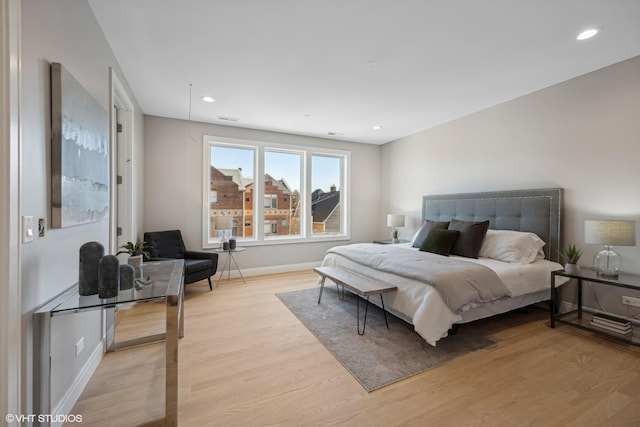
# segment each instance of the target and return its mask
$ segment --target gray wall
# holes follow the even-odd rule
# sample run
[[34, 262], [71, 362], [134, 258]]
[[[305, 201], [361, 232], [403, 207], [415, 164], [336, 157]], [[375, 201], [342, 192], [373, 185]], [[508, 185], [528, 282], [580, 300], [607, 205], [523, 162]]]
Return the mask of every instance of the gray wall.
[[[33, 215], [36, 222], [38, 218], [45, 218], [50, 224], [50, 165], [50, 79], [49, 62], [61, 62], [91, 94], [105, 110], [109, 112], [109, 67], [114, 67], [123, 82], [122, 73], [86, 1], [66, 0], [22, 0], [22, 92], [21, 97], [22, 147], [20, 206], [21, 215]], [[22, 373], [23, 413], [32, 413], [32, 311], [77, 282], [78, 276], [78, 249], [85, 241], [99, 241], [108, 249], [108, 220], [62, 229], [47, 229], [46, 235], [22, 246], [21, 257], [22, 326], [23, 348]], [[92, 351], [101, 343], [101, 315], [99, 311], [79, 316], [62, 316], [56, 319], [54, 335], [58, 338], [52, 342], [55, 377], [53, 404], [57, 404], [85, 364]], [[136, 119], [139, 123], [135, 144], [141, 149], [143, 138], [143, 117], [136, 106]], [[85, 350], [75, 358], [75, 344], [81, 337], [85, 337]]]
[[[226, 126], [222, 126], [149, 116], [145, 116], [145, 180], [144, 227], [146, 231], [181, 229], [187, 248], [198, 249], [202, 247], [202, 194], [203, 134], [209, 135], [288, 144], [306, 145], [351, 151], [351, 241], [356, 242], [371, 241], [376, 235], [378, 224], [383, 220], [379, 210], [380, 200], [380, 146], [352, 143]], [[297, 264], [320, 263], [327, 248], [348, 242], [343, 241], [259, 246], [253, 246], [239, 256], [243, 271], [249, 274], [295, 269]]]
[[[574, 243], [585, 251], [581, 264], [590, 265], [594, 254], [602, 248], [584, 243], [584, 221], [588, 219], [631, 219], [640, 222], [640, 166], [640, 56], [628, 60], [387, 144], [382, 147], [382, 189], [384, 210], [408, 214], [407, 227], [401, 230], [402, 237], [409, 237], [420, 223], [421, 196], [431, 194], [554, 187], [563, 187], [565, 191], [563, 227], [564, 244]], [[617, 248], [627, 271], [640, 273], [640, 246]], [[620, 299], [616, 296], [601, 304], [619, 304]]]

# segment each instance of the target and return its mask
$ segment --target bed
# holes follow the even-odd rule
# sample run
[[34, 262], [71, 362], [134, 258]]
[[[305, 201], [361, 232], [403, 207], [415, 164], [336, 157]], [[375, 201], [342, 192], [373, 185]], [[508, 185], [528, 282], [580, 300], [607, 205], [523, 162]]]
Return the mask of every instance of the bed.
[[[482, 242], [482, 249], [478, 259], [454, 255], [445, 256], [424, 251], [414, 246], [414, 242], [392, 245], [378, 245], [366, 243], [348, 245], [332, 248], [325, 255], [322, 266], [339, 266], [396, 286], [399, 290], [385, 295], [385, 307], [393, 314], [414, 325], [415, 330], [430, 344], [435, 346], [438, 340], [447, 336], [452, 326], [488, 317], [550, 299], [550, 272], [563, 268], [559, 263], [562, 188], [424, 196], [422, 204], [422, 230], [428, 224], [463, 224], [488, 223], [488, 231]], [[526, 255], [527, 261], [519, 262], [503, 257], [503, 251], [493, 259], [491, 242], [502, 242], [505, 235], [518, 237], [529, 236], [540, 239], [535, 253]], [[471, 273], [464, 272], [464, 278], [470, 277], [470, 292], [479, 292], [474, 298], [451, 305], [456, 296], [451, 294], [449, 283], [438, 283], [443, 280], [459, 280], [454, 272], [450, 279], [438, 272], [445, 268], [469, 268]], [[481, 295], [486, 287], [495, 287], [488, 295]], [[484, 274], [480, 285], [475, 275]], [[432, 269], [437, 271], [433, 278]]]

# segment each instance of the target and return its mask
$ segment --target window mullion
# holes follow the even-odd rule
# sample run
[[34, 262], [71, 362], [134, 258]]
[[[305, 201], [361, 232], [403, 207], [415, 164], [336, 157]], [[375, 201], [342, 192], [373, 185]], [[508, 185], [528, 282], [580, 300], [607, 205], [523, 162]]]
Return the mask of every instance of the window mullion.
[[264, 241], [265, 237], [264, 224], [265, 177], [265, 150], [264, 146], [258, 146], [256, 152], [257, 152], [255, 177], [254, 181], [254, 185], [256, 193], [256, 197], [254, 199], [254, 229], [256, 233], [256, 237], [258, 241]]
[[312, 152], [307, 150], [305, 157], [305, 166], [304, 171], [305, 175], [304, 184], [304, 195], [300, 195], [304, 197], [304, 205], [303, 209], [304, 215], [304, 221], [305, 237], [312, 237], [312, 216], [311, 212], [312, 206], [311, 199], [312, 191], [311, 187], [312, 183]]

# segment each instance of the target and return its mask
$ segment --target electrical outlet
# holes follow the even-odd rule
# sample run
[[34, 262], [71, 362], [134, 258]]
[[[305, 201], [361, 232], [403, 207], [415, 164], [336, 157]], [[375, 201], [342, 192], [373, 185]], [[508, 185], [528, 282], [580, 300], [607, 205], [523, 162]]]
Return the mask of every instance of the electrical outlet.
[[76, 343], [75, 348], [75, 356], [78, 357], [83, 350], [84, 348], [84, 337], [83, 337]]
[[640, 307], [640, 298], [636, 298], [628, 296], [623, 296], [622, 299], [622, 304], [636, 307]]

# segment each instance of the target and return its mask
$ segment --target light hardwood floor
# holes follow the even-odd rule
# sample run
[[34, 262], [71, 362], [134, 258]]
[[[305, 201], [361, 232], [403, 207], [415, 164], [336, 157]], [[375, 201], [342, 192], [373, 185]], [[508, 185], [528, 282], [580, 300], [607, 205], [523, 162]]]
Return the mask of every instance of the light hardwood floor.
[[[564, 326], [552, 330], [547, 325], [547, 314], [535, 309], [512, 326], [490, 323], [493, 336], [503, 341], [497, 345], [471, 354], [373, 392], [369, 394], [276, 297], [276, 293], [317, 286], [316, 275], [311, 271], [246, 278], [248, 282], [222, 280], [220, 285], [211, 293], [206, 282], [186, 286], [185, 336], [179, 345], [179, 426], [323, 426], [327, 425], [372, 426], [640, 426], [640, 350]], [[107, 354], [71, 413], [83, 415], [82, 426], [114, 426], [161, 425], [164, 407], [164, 356], [162, 343]], [[163, 305], [146, 304], [118, 313], [119, 337], [133, 333], [136, 325], [151, 328], [151, 317], [162, 326]]]

